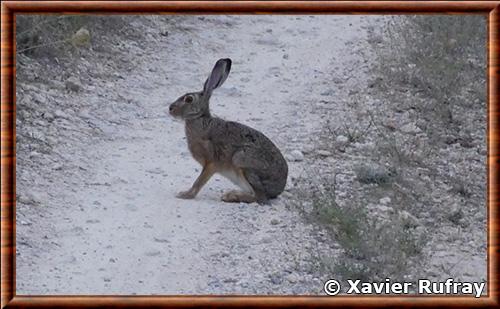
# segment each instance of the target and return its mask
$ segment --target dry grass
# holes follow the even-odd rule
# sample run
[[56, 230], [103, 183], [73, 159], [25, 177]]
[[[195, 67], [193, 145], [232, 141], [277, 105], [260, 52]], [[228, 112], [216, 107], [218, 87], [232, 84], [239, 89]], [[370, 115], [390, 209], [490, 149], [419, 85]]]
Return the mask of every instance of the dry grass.
[[[373, 281], [386, 279], [412, 281], [428, 272], [424, 251], [432, 235], [445, 224], [465, 227], [470, 220], [460, 206], [467, 202], [479, 210], [483, 201], [480, 194], [474, 194], [472, 188], [484, 188], [484, 175], [465, 175], [467, 161], [452, 153], [455, 146], [475, 150], [480, 142], [476, 139], [483, 131], [486, 93], [485, 81], [486, 55], [486, 24], [483, 16], [398, 16], [389, 19], [380, 36], [374, 30], [370, 35], [370, 43], [376, 56], [371, 68], [373, 79], [368, 89], [354, 89], [353, 93], [371, 97], [377, 100], [376, 108], [362, 106], [356, 96], [350, 97], [345, 105], [352, 113], [339, 125], [326, 124], [319, 148], [330, 149], [343, 166], [352, 168], [351, 175], [341, 187], [332, 177], [317, 180], [319, 189], [311, 193], [312, 206], [306, 211], [308, 219], [329, 231], [333, 241], [341, 245], [342, 257], [319, 256], [323, 269], [344, 279], [360, 279], [364, 281]], [[440, 201], [445, 196], [459, 206], [444, 208]], [[334, 140], [340, 135], [347, 137], [348, 142], [341, 146]]]

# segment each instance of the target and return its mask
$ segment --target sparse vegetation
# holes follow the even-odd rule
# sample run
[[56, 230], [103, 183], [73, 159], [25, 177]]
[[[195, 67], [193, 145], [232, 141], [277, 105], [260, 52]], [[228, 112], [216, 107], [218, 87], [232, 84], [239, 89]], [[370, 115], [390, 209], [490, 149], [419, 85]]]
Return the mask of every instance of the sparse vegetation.
[[130, 25], [131, 17], [119, 16], [75, 15], [16, 15], [16, 53], [23, 54], [31, 57], [52, 59], [64, 57], [71, 57], [78, 52], [79, 48], [92, 46], [98, 50], [107, 49], [107, 42], [115, 45], [119, 45], [120, 41], [140, 38], [142, 34], [136, 29]]
[[[265, 273], [253, 291], [277, 291], [276, 286], [300, 295], [299, 285], [321, 294], [322, 276], [369, 281], [386, 279], [412, 281], [418, 277], [483, 280], [483, 256], [486, 252], [485, 172], [486, 88], [485, 18], [480, 16], [415, 16], [375, 17], [359, 28], [349, 19], [327, 25], [344, 25], [354, 34], [353, 38], [338, 36], [335, 43], [353, 54], [335, 53], [335, 59], [323, 59], [314, 75], [304, 73], [304, 62], [293, 55], [306, 55], [311, 46], [299, 46], [296, 35], [306, 26], [305, 35], [324, 34], [322, 27], [308, 19], [294, 33], [272, 21], [273, 16], [243, 19], [223, 16], [177, 16], [187, 20], [174, 25], [175, 16], [93, 16], [17, 15], [16, 117], [17, 149], [17, 184], [18, 192], [35, 192], [18, 196], [18, 236], [18, 242], [26, 240], [27, 228], [38, 228], [50, 220], [28, 212], [52, 207], [57, 214], [61, 205], [71, 205], [60, 196], [41, 194], [48, 188], [58, 188], [55, 192], [74, 192], [76, 183], [89, 187], [99, 186], [102, 182], [88, 182], [85, 173], [95, 172], [94, 158], [86, 146], [117, 137], [126, 140], [119, 149], [131, 163], [136, 156], [129, 146], [138, 141], [134, 128], [157, 123], [149, 117], [164, 117], [161, 105], [179, 87], [191, 80], [192, 69], [206, 64], [197, 52], [213, 57], [227, 53], [259, 63], [261, 55], [248, 47], [259, 46], [277, 54], [285, 66], [269, 68], [260, 83], [243, 82], [247, 71], [234, 81], [237, 90], [249, 95], [256, 93], [254, 86], [284, 80], [273, 87], [273, 105], [262, 101], [273, 121], [253, 117], [271, 132], [276, 128], [277, 143], [292, 154], [287, 192], [271, 203], [294, 204], [312, 224], [303, 224], [291, 209], [276, 211], [277, 207], [227, 207], [228, 230], [209, 233], [217, 241], [205, 243], [211, 258], [228, 277], [206, 283], [213, 290], [235, 286], [248, 290], [254, 278], [244, 278], [260, 266]], [[176, 148], [164, 139], [164, 120], [154, 128], [144, 127], [153, 141], [140, 137], [146, 147], [137, 151], [163, 158], [149, 161], [162, 167], [144, 171], [154, 180], [173, 177], [169, 170], [164, 149], [172, 151]], [[254, 110], [242, 100], [227, 105], [228, 110], [243, 117], [242, 106]], [[296, 106], [286, 100], [297, 94], [289, 89], [296, 82], [297, 92], [306, 94]], [[256, 26], [251, 41], [239, 41], [251, 26]], [[136, 230], [149, 236], [152, 226], [145, 224]], [[44, 240], [28, 250], [33, 252], [49, 246]], [[294, 118], [280, 117], [279, 108], [287, 109]], [[219, 239], [223, 239], [229, 250], [220, 254]], [[19, 258], [26, 265], [31, 256], [23, 251]], [[124, 181], [113, 178], [113, 186], [127, 185]], [[122, 207], [112, 207], [114, 214], [125, 214]], [[206, 224], [226, 226], [217, 218]], [[235, 269], [242, 274], [239, 281], [232, 278]], [[109, 163], [110, 171], [125, 167]], [[368, 47], [362, 38], [369, 28]], [[238, 235], [249, 237], [244, 247]], [[108, 195], [110, 182], [104, 182], [103, 189]], [[328, 74], [337, 74], [330, 87]], [[53, 197], [55, 206], [42, 206]], [[290, 77], [303, 75], [308, 78], [294, 80]], [[35, 229], [32, 235], [48, 235]], [[102, 206], [94, 203], [89, 213]], [[250, 261], [245, 268], [241, 271], [242, 261]], [[231, 89], [226, 99], [236, 96]], [[148, 183], [144, 182], [140, 189], [146, 191]], [[81, 218], [81, 207], [74, 218]], [[377, 18], [387, 21], [382, 27]], [[476, 268], [465, 271], [463, 265]], [[116, 275], [126, 275], [121, 268]]]
[[472, 108], [485, 108], [486, 81], [485, 77], [486, 61], [486, 24], [484, 16], [470, 16], [466, 18], [459, 16], [406, 16], [389, 18], [384, 29], [385, 37], [373, 46], [378, 55], [373, 69], [379, 80], [378, 86], [392, 96], [399, 103], [392, 105], [394, 110], [403, 112], [411, 109], [410, 115], [415, 121], [416, 125], [426, 133], [433, 142], [444, 142], [450, 135], [459, 137], [464, 128], [465, 113]]
[[412, 222], [414, 218], [406, 212], [386, 207], [388, 212], [383, 216], [377, 215], [377, 209], [371, 209], [360, 203], [350, 203], [340, 206], [337, 202], [335, 176], [323, 189], [314, 191], [310, 197], [312, 204], [306, 214], [308, 219], [326, 229], [342, 249], [341, 255], [334, 258], [323, 255], [318, 256], [322, 271], [346, 279], [360, 279], [365, 281], [382, 280], [389, 278], [401, 280], [412, 280], [410, 268], [422, 262], [422, 250], [426, 240], [425, 234]]
[[358, 181], [365, 184], [371, 184], [369, 183], [378, 184], [387, 184], [394, 178], [395, 174], [394, 172], [389, 170], [387, 167], [375, 164], [363, 164], [356, 167], [355, 170], [356, 176]]
[[[332, 114], [333, 121], [326, 121], [324, 133], [320, 140], [321, 148], [331, 149], [338, 165], [352, 168], [340, 186], [335, 179], [315, 176], [319, 189], [313, 192], [308, 218], [324, 227], [343, 250], [341, 256], [321, 256], [319, 261], [328, 272], [346, 279], [373, 281], [386, 279], [411, 281], [429, 272], [429, 253], [439, 240], [436, 235], [449, 225], [472, 229], [466, 212], [484, 212], [485, 177], [484, 172], [485, 156], [470, 166], [454, 152], [458, 151], [470, 155], [485, 154], [486, 72], [486, 24], [483, 16], [399, 16], [387, 18], [385, 26], [370, 31], [369, 43], [375, 54], [370, 70], [372, 77], [366, 89], [349, 89], [354, 95], [349, 97], [345, 105], [349, 110], [340, 126]], [[335, 140], [341, 134], [349, 141], [341, 146]], [[473, 176], [465, 173], [473, 168], [484, 171]], [[455, 242], [465, 241], [463, 237], [454, 237]], [[453, 268], [445, 274], [451, 277]]]

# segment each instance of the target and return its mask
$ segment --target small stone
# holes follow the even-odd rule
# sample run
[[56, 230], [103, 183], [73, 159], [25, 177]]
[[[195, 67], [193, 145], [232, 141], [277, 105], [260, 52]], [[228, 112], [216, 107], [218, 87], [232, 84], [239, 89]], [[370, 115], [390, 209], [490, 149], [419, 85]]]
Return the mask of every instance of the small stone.
[[412, 123], [409, 123], [404, 125], [399, 129], [404, 133], [411, 134], [419, 133], [420, 131], [420, 130], [416, 125]]
[[322, 96], [331, 96], [335, 94], [334, 90], [327, 90], [321, 93], [319, 94]]
[[63, 167], [63, 165], [59, 163], [56, 163], [55, 165], [54, 163], [53, 170], [61, 170]]
[[224, 283], [235, 283], [239, 281], [235, 278], [226, 278], [222, 280]]
[[291, 283], [297, 283], [299, 280], [298, 276], [295, 274], [293, 273], [289, 275], [285, 278]]
[[391, 200], [391, 198], [389, 197], [385, 197], [383, 198], [382, 198], [378, 201], [383, 205], [385, 205], [390, 204]]
[[277, 285], [282, 283], [282, 279], [281, 275], [277, 274], [279, 273], [275, 273], [270, 275], [269, 274], [269, 278], [271, 282], [271, 283]]
[[86, 46], [89, 44], [90, 40], [90, 33], [87, 29], [83, 28], [81, 28], [71, 37], [71, 41], [73, 45], [78, 46]]
[[447, 216], [448, 220], [449, 220], [453, 223], [458, 225], [463, 218], [464, 218], [464, 214], [462, 209], [457, 205], [452, 205]]
[[161, 252], [159, 251], [148, 251], [150, 252], [146, 252], [145, 255], [147, 256], [154, 257], [152, 256], [157, 256], [161, 255]]
[[299, 162], [304, 160], [304, 156], [302, 152], [299, 150], [293, 150], [290, 154], [292, 161], [295, 161]]
[[44, 116], [42, 117], [50, 122], [52, 122], [54, 119], [55, 118], [53, 114], [49, 112], [44, 112], [42, 116]]
[[391, 207], [380, 205], [379, 205], [376, 207], [379, 211], [384, 212], [392, 212], [393, 210], [393, 208]]
[[66, 80], [65, 85], [66, 89], [70, 91], [76, 92], [80, 91], [82, 87], [81, 83], [79, 79], [75, 77], [71, 77]]
[[28, 193], [21, 195], [17, 196], [18, 201], [21, 203], [31, 205], [37, 205], [41, 203], [41, 201], [45, 200], [45, 196], [42, 196], [42, 195], [35, 192], [28, 192]]
[[334, 77], [333, 80], [334, 83], [336, 84], [340, 84], [344, 83], [344, 80], [338, 77]]
[[393, 173], [389, 169], [384, 166], [379, 165], [371, 163], [372, 164], [364, 164], [356, 167], [355, 172], [358, 180], [362, 183], [368, 184], [371, 183], [382, 184], [389, 183], [393, 178]]
[[349, 140], [349, 138], [345, 136], [341, 135], [340, 135], [336, 137], [336, 142], [341, 143], [347, 143]]
[[45, 105], [47, 102], [47, 97], [41, 93], [34, 93], [33, 96], [34, 101], [35, 101], [40, 104]]
[[283, 57], [283, 59], [289, 59], [289, 55], [288, 54], [284, 54]]
[[399, 213], [399, 217], [406, 225], [411, 227], [415, 227], [419, 225], [419, 220], [414, 216], [408, 212], [406, 211], [400, 211]]
[[266, 244], [268, 244], [272, 242], [272, 238], [270, 237], [264, 237], [263, 239], [262, 237], [261, 243]]
[[67, 115], [64, 111], [60, 110], [56, 110], [54, 113], [55, 116], [61, 118], [68, 118], [68, 113]]
[[40, 157], [42, 155], [39, 152], [35, 151], [31, 151], [29, 157], [32, 159], [36, 159]]
[[270, 225], [275, 225], [279, 224], [279, 220], [277, 219], [272, 219], [270, 223], [272, 224]]
[[318, 150], [317, 153], [318, 155], [326, 157], [330, 156], [333, 154], [329, 151], [325, 150]]

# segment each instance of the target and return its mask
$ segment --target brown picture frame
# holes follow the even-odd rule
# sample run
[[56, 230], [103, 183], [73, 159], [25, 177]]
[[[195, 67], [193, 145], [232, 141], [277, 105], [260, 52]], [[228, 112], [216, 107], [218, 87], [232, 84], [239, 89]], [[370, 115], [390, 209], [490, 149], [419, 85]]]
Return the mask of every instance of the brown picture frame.
[[[500, 214], [499, 210], [500, 140], [500, 112], [499, 101], [500, 79], [500, 1], [277, 1], [2, 1], [1, 6], [1, 308], [54, 307], [244, 307], [347, 307], [361, 306], [366, 307], [409, 306], [499, 307], [499, 291], [498, 270]], [[17, 296], [15, 288], [15, 258], [16, 254], [15, 223], [16, 192], [15, 175], [16, 162], [15, 143], [15, 115], [16, 111], [15, 96], [15, 15], [20, 13], [104, 14], [481, 14], [488, 17], [488, 62], [487, 147], [488, 151], [487, 170], [488, 266], [488, 287], [487, 296], [479, 298], [460, 296], [322, 296], [117, 296]]]

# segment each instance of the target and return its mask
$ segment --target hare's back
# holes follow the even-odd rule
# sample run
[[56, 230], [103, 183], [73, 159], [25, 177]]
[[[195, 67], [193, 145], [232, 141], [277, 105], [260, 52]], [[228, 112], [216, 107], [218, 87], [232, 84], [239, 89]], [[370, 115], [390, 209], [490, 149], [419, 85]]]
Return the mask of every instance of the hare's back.
[[212, 140], [225, 145], [225, 148], [232, 154], [234, 163], [234, 157], [237, 153], [240, 159], [238, 162], [240, 167], [264, 170], [274, 169], [281, 170], [286, 170], [287, 166], [286, 162], [280, 151], [274, 143], [269, 138], [259, 131], [243, 124], [236, 122], [224, 120], [219, 126], [219, 130], [211, 132]]
[[246, 148], [248, 147], [260, 150], [264, 152], [272, 152], [279, 151], [272, 141], [259, 131], [243, 124], [231, 121], [225, 121], [221, 119], [218, 119], [218, 123], [210, 129], [210, 139], [215, 142], [224, 144], [228, 147], [235, 151], [241, 148]]
[[242, 168], [248, 176], [252, 175], [258, 179], [267, 195], [270, 197], [274, 197], [282, 192], [286, 183], [288, 168], [286, 161], [279, 150], [272, 141], [259, 131], [243, 124], [236, 122], [220, 120], [221, 121], [217, 126], [218, 130], [211, 130], [211, 140], [216, 144], [223, 144], [232, 165], [238, 168]]

